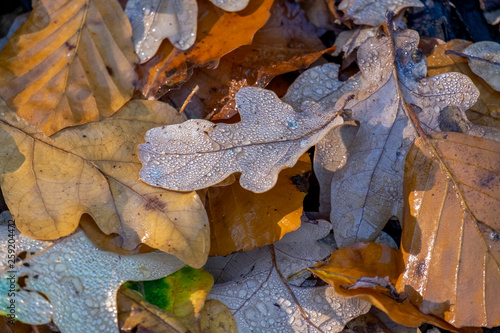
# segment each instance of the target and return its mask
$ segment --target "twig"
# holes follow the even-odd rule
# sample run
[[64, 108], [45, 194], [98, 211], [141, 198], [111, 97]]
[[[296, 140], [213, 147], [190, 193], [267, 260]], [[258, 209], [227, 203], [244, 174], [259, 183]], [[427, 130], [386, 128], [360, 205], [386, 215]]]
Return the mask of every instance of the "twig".
[[195, 93], [199, 90], [199, 86], [197, 84], [195, 87], [188, 96], [181, 107], [179, 111], [179, 113], [183, 113], [185, 109]]

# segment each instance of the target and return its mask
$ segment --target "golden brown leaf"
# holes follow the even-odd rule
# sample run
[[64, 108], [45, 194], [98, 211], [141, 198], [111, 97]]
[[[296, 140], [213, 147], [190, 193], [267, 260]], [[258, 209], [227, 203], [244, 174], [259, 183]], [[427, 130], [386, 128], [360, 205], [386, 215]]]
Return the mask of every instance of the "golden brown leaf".
[[493, 126], [500, 129], [500, 93], [496, 91], [482, 79], [472, 72], [469, 66], [467, 58], [451, 54], [444, 54], [449, 50], [463, 53], [464, 49], [473, 43], [463, 40], [452, 40], [444, 44], [438, 45], [434, 48], [434, 52], [427, 58], [428, 64], [428, 74], [429, 76], [456, 71], [460, 72], [468, 76], [474, 83], [480, 93], [478, 102], [475, 104], [466, 112], [469, 119], [476, 124], [486, 126]]
[[211, 244], [210, 255], [225, 255], [238, 251], [247, 251], [276, 242], [289, 232], [297, 229], [301, 226], [302, 204], [307, 189], [299, 187], [297, 181], [303, 180], [307, 183], [307, 173], [311, 171], [310, 157], [306, 154], [301, 157], [293, 168], [283, 170], [280, 174], [276, 186], [266, 192], [258, 194], [242, 188], [238, 181], [229, 186], [208, 188], [206, 205], [211, 227]]
[[457, 331], [454, 327], [436, 317], [422, 313], [402, 295], [391, 293], [390, 288], [380, 285], [372, 287], [351, 288], [361, 277], [388, 277], [390, 284], [394, 285], [403, 268], [401, 253], [384, 244], [366, 242], [353, 244], [348, 247], [333, 252], [326, 263], [320, 262], [309, 270], [329, 284], [334, 286], [337, 293], [346, 297], [356, 297], [368, 301], [384, 312], [394, 321], [407, 326], [419, 326], [424, 322], [432, 324], [453, 331]]
[[[143, 75], [139, 88], [147, 98], [157, 95], [160, 86], [169, 85], [183, 81], [187, 78], [187, 69], [196, 66], [204, 66], [242, 45], [250, 44], [256, 31], [263, 26], [269, 17], [269, 11], [274, 0], [252, 0], [245, 9], [236, 13], [224, 12], [210, 3], [206, 0], [200, 0], [198, 4], [198, 27], [196, 43], [189, 50], [185, 51], [175, 49], [167, 40], [162, 43], [156, 56], [139, 68]], [[228, 34], [228, 31], [237, 31], [236, 34]]]
[[500, 288], [500, 267], [500, 173], [500, 143], [457, 133], [438, 133], [428, 140], [435, 150], [431, 152], [427, 143], [419, 138], [408, 154], [405, 172], [405, 211], [402, 241], [402, 249], [407, 269], [398, 282], [398, 290], [404, 291], [410, 299], [422, 312], [439, 316], [457, 327], [468, 326], [500, 326]]
[[28, 19], [10, 39], [0, 54], [0, 94], [17, 113], [31, 124], [41, 129], [46, 135], [50, 135], [65, 127], [82, 124], [110, 116], [119, 109], [131, 98], [136, 77], [134, 66], [137, 61], [131, 40], [131, 27], [125, 14], [117, 1], [101, 0], [66, 0], [62, 1], [40, 0]]
[[196, 193], [178, 193], [151, 187], [137, 180], [141, 164], [137, 157], [138, 146], [148, 128], [183, 121], [176, 111], [163, 103], [152, 101], [130, 101], [114, 116], [101, 121], [66, 129], [49, 138], [14, 115], [5, 104], [0, 105], [0, 182], [7, 205], [16, 219], [17, 226], [24, 234], [37, 239], [55, 239], [72, 233], [78, 225], [81, 215], [86, 213], [92, 216], [105, 234], [115, 233], [122, 236], [125, 249], [130, 250], [142, 243], [175, 255], [191, 265], [199, 267], [205, 262], [209, 247], [208, 221], [202, 205]]
[[217, 300], [208, 300], [205, 305], [201, 313], [200, 323], [201, 333], [238, 333], [236, 322], [230, 310], [224, 304]]

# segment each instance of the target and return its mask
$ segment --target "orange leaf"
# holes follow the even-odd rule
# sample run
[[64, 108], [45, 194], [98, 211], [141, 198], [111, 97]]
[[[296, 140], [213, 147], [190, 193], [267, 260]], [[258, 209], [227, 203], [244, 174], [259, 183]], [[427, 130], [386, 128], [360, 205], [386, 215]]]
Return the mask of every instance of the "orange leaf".
[[349, 288], [348, 286], [353, 284], [363, 277], [389, 277], [389, 281], [394, 285], [403, 268], [401, 253], [394, 249], [384, 244], [364, 242], [354, 244], [334, 252], [326, 263], [321, 262], [308, 269], [335, 288], [336, 292], [346, 297], [356, 297], [370, 302], [378, 308], [382, 310], [394, 321], [407, 326], [418, 326], [425, 322], [453, 331], [458, 331], [454, 327], [436, 317], [422, 313], [402, 295], [391, 294], [389, 288], [380, 285], [372, 288], [364, 287]]
[[306, 190], [294, 184], [294, 180], [298, 180], [312, 169], [308, 154], [304, 154], [293, 168], [285, 169], [280, 173], [277, 184], [269, 191], [257, 194], [242, 188], [238, 181], [229, 186], [208, 188], [206, 206], [210, 220], [211, 236], [211, 246], [210, 255], [226, 255], [239, 250], [248, 251], [278, 241], [287, 233], [301, 226], [302, 204]]
[[40, 0], [28, 19], [10, 39], [0, 54], [0, 94], [17, 114], [43, 131], [46, 135], [50, 135], [66, 127], [82, 124], [110, 116], [124, 105], [132, 96], [136, 74], [134, 68], [137, 57], [134, 52], [131, 37], [132, 32], [128, 19], [117, 1], [113, 0], [66, 0], [62, 1]]
[[427, 143], [421, 139], [417, 140], [407, 155], [404, 186], [405, 210], [402, 243], [402, 250], [407, 269], [398, 282], [398, 290], [404, 291], [421, 311], [441, 317], [455, 326], [500, 326], [500, 276], [499, 272], [500, 252], [500, 150], [500, 143], [458, 133], [438, 133], [427, 141], [434, 147], [431, 152]]
[[144, 74], [139, 87], [147, 98], [155, 96], [162, 85], [169, 85], [186, 80], [188, 67], [202, 66], [220, 58], [224, 55], [240, 46], [250, 44], [256, 31], [264, 25], [270, 15], [269, 11], [274, 0], [252, 0], [244, 10], [235, 13], [225, 12], [214, 6], [207, 0], [200, 0], [198, 4], [198, 23], [197, 38], [193, 47], [186, 51], [176, 49], [167, 41], [163, 42], [156, 56], [146, 63], [140, 66], [139, 70]]

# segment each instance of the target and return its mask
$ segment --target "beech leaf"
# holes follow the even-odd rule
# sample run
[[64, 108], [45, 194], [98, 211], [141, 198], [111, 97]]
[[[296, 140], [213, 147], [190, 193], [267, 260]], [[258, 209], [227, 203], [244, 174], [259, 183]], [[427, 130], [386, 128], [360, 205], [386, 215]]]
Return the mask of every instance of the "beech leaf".
[[309, 266], [317, 259], [324, 258], [333, 248], [317, 240], [329, 234], [331, 225], [322, 219], [315, 224], [307, 221], [297, 230], [287, 234], [279, 241], [272, 245], [255, 250], [222, 257], [209, 258], [205, 268], [215, 276], [216, 283], [208, 297], [219, 300], [228, 306], [234, 316], [240, 332], [250, 332], [260, 330], [264, 332], [319, 332], [340, 332], [348, 321], [368, 311], [369, 307], [367, 303], [356, 299], [347, 299], [338, 295], [331, 287], [312, 287], [300, 286], [306, 277], [301, 277], [288, 282], [287, 278]]
[[355, 24], [362, 25], [378, 26], [385, 22], [386, 11], [398, 13], [402, 10], [409, 7], [415, 7], [419, 8], [425, 6], [418, 0], [380, 0], [376, 1], [370, 0], [342, 0], [338, 7], [341, 10], [345, 13], [342, 19], [352, 19]]
[[12, 234], [16, 245], [16, 256], [26, 251], [26, 258], [18, 261], [13, 268], [7, 266], [7, 253], [2, 251], [1, 286], [3, 290], [0, 301], [3, 309], [10, 302], [7, 291], [10, 284], [17, 283], [19, 278], [23, 278], [23, 288], [16, 284], [15, 303], [17, 307], [16, 315], [22, 322], [39, 325], [49, 323], [52, 319], [62, 333], [97, 332], [118, 332], [116, 300], [117, 288], [127, 280], [148, 280], [160, 278], [181, 268], [184, 264], [173, 256], [160, 252], [124, 256], [101, 250], [92, 243], [81, 230], [72, 235], [55, 242], [41, 242], [25, 236], [8, 227], [9, 214], [2, 213], [1, 236], [2, 247], [7, 248], [8, 234]]
[[258, 88], [248, 87], [239, 90], [235, 97], [237, 106], [241, 116], [241, 122], [234, 124], [215, 124], [205, 120], [190, 120], [179, 125], [159, 127], [148, 131], [146, 135], [146, 143], [140, 146], [139, 158], [143, 164], [140, 174], [141, 179], [151, 185], [175, 190], [186, 191], [200, 189], [219, 183], [233, 173], [241, 172], [240, 183], [243, 188], [259, 193], [269, 190], [276, 184], [279, 171], [286, 167], [292, 167], [301, 155], [320, 140], [328, 131], [342, 123], [342, 118], [337, 116], [336, 110], [327, 110], [315, 103], [305, 103], [301, 112], [295, 112], [292, 107], [280, 101], [274, 92]]
[[50, 135], [63, 128], [101, 119], [110, 116], [124, 105], [132, 96], [136, 74], [134, 66], [137, 61], [131, 40], [132, 31], [128, 19], [117, 1], [101, 0], [65, 0], [61, 1], [39, 0], [29, 18], [12, 36], [0, 54], [0, 95], [17, 114], [43, 131], [46, 135]]
[[441, 317], [456, 327], [468, 326], [491, 327], [500, 325], [499, 289], [500, 235], [500, 143], [458, 133], [436, 133], [427, 142], [419, 138], [408, 154], [405, 175], [405, 215], [402, 239], [402, 247], [406, 268], [398, 283], [398, 290], [405, 292], [411, 301], [423, 312]]
[[74, 232], [83, 213], [91, 215], [101, 230], [106, 234], [116, 233], [123, 238], [123, 247], [130, 251], [142, 243], [175, 255], [192, 266], [199, 267], [204, 264], [209, 250], [208, 218], [199, 198], [195, 192], [181, 194], [151, 187], [136, 179], [141, 165], [136, 155], [141, 138], [148, 129], [164, 124], [181, 122], [182, 118], [175, 109], [162, 102], [134, 100], [128, 103], [115, 115], [100, 121], [66, 129], [49, 138], [19, 118], [3, 104], [0, 115], [0, 183], [7, 205], [16, 219], [17, 224], [22, 233], [30, 237], [47, 240], [56, 239]]

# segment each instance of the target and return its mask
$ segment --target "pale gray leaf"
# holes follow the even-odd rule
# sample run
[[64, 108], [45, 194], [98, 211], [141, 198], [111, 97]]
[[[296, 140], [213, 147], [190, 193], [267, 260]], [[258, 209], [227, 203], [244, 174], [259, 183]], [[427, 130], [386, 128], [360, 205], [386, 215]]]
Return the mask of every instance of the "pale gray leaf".
[[469, 56], [469, 66], [473, 72], [483, 79], [492, 87], [496, 90], [500, 92], [500, 44], [495, 42], [487, 41], [475, 43], [467, 47], [464, 51], [465, 54]]
[[391, 11], [397, 14], [404, 8], [413, 7], [423, 7], [424, 5], [418, 0], [376, 0], [378, 1], [370, 0], [343, 0], [337, 7], [345, 13], [344, 18], [347, 19], [353, 19], [354, 24], [363, 25], [378, 26], [385, 22], [385, 16], [387, 11]]
[[175, 47], [182, 50], [186, 50], [192, 46], [196, 39], [197, 19], [198, 8], [195, 0], [128, 0], [125, 11], [131, 23], [133, 31], [133, 39], [136, 52], [139, 57], [141, 63], [145, 62], [151, 58], [156, 52], [163, 39], [168, 38]]
[[160, 127], [149, 130], [146, 135], [146, 143], [141, 145], [139, 157], [143, 165], [139, 177], [148, 184], [174, 190], [187, 191], [204, 188], [219, 183], [234, 172], [241, 172], [240, 183], [246, 189], [259, 193], [269, 190], [275, 185], [280, 169], [293, 166], [300, 156], [323, 137], [334, 127], [340, 125], [343, 121], [334, 110], [325, 108], [314, 102], [303, 103], [301, 112], [295, 112], [291, 106], [280, 101], [274, 92], [259, 88], [247, 87], [240, 90], [235, 97], [237, 106], [241, 116], [241, 122], [234, 124], [215, 124], [205, 120], [190, 120], [178, 125]]
[[250, 0], [210, 0], [213, 4], [222, 9], [226, 11], [232, 12], [239, 11], [243, 9], [248, 5], [249, 1]]

